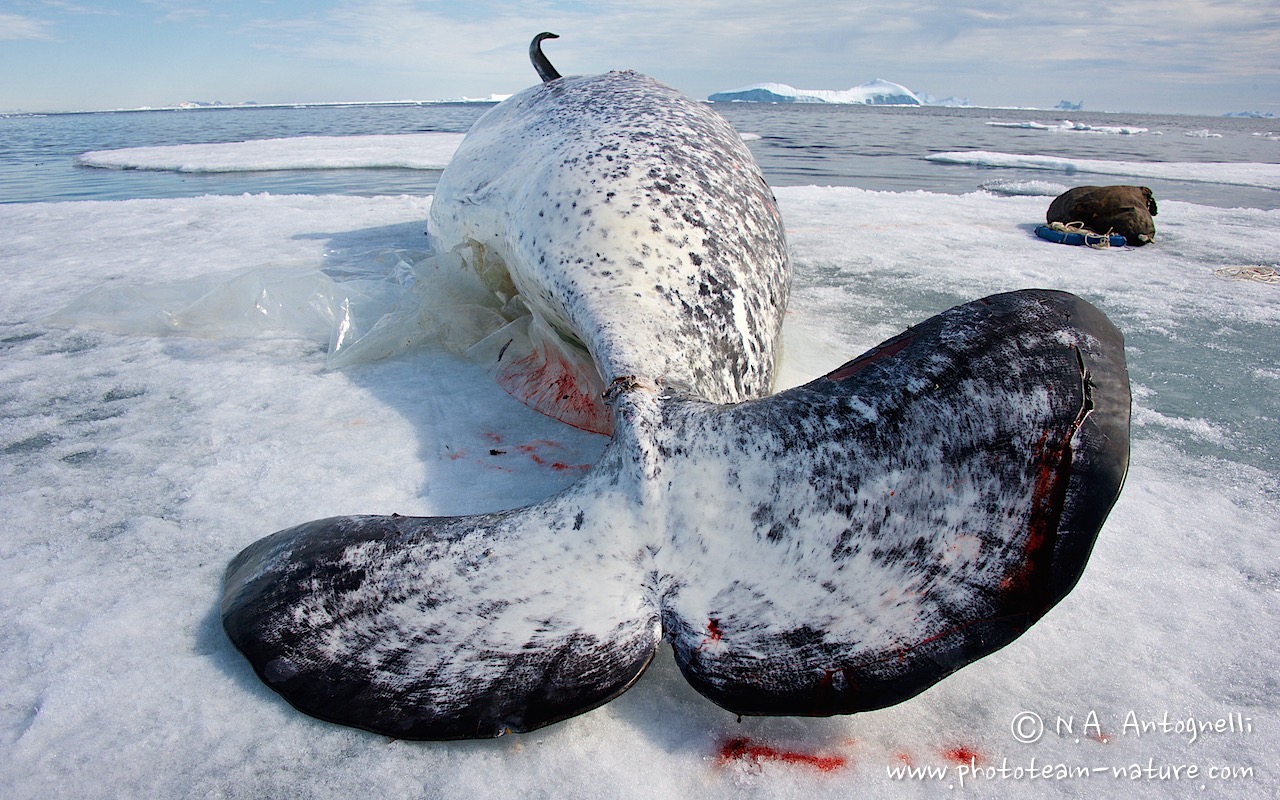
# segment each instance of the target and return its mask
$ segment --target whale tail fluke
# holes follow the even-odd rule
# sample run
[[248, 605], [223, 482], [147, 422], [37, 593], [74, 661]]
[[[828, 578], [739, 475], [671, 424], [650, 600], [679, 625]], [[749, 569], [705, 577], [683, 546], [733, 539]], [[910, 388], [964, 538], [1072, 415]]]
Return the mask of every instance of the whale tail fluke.
[[[754, 441], [749, 459], [715, 457], [705, 417], [681, 435], [700, 444], [688, 456], [707, 478], [732, 484], [733, 476], [752, 475], [752, 485], [726, 491], [715, 524], [732, 531], [735, 552], [698, 578], [716, 589], [669, 602], [679, 609], [666, 631], [685, 677], [706, 697], [739, 714], [827, 715], [880, 708], [908, 699], [956, 670], [1010, 643], [1071, 591], [1082, 574], [1098, 533], [1120, 491], [1128, 468], [1130, 395], [1122, 335], [1097, 308], [1067, 293], [1029, 290], [986, 298], [942, 312], [810, 384], [726, 411], [714, 424], [727, 439], [737, 433]], [[768, 463], [765, 476], [750, 465]]]
[[[628, 688], [648, 664], [661, 637], [655, 614], [645, 611], [640, 583], [630, 574], [605, 574], [561, 556], [556, 507], [461, 518], [418, 518], [398, 516], [343, 517], [317, 521], [269, 536], [244, 550], [228, 568], [222, 609], [224, 628], [264, 682], [301, 711], [319, 718], [400, 738], [440, 740], [490, 737], [537, 728], [599, 706]], [[607, 572], [628, 571], [625, 564], [597, 564]]]
[[943, 312], [808, 385], [731, 407], [666, 396], [643, 424], [619, 415], [618, 431], [597, 466], [573, 487], [543, 503], [509, 512], [452, 518], [348, 517], [314, 522], [267, 537], [239, 554], [227, 572], [222, 610], [225, 629], [265, 682], [306, 714], [403, 738], [475, 738], [533, 729], [594, 708], [625, 690], [640, 676], [664, 636], [671, 642], [681, 671], [698, 691], [734, 713], [828, 716], [898, 703], [1016, 638], [1074, 588], [1127, 470], [1130, 396], [1121, 335], [1097, 309], [1066, 293], [1032, 290], [990, 297]]

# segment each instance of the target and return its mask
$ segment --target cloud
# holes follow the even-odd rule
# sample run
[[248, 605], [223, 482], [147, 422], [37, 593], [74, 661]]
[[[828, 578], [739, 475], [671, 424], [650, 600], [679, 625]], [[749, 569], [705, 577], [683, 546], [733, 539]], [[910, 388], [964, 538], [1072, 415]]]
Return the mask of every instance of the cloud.
[[[833, 6], [828, 0], [700, 0], [654, 0], [642, 3], [626, 0], [476, 0], [465, 4], [428, 0], [341, 0], [329, 4], [263, 3], [241, 9], [233, 30], [263, 50], [305, 60], [351, 80], [375, 80], [429, 97], [517, 90], [534, 79], [523, 52], [534, 32], [552, 30], [564, 37], [546, 47], [549, 57], [566, 75], [636, 67], [696, 95], [757, 81], [776, 80], [807, 88], [846, 88], [879, 76], [925, 91], [971, 95], [980, 102], [1034, 102], [1064, 92], [1082, 97], [1122, 89], [1137, 97], [1180, 97], [1190, 85], [1212, 86], [1280, 75], [1280, 8], [1271, 0], [1113, 0], [1103, 6], [1045, 8], [1040, 0], [853, 0]], [[188, 0], [146, 0], [172, 16], [199, 13], [208, 6]]]
[[154, 7], [162, 12], [161, 22], [180, 24], [196, 21], [203, 21], [213, 16], [207, 4], [185, 0], [143, 0], [146, 4]]
[[43, 4], [48, 7], [55, 8], [68, 13], [83, 15], [114, 16], [119, 16], [120, 12], [115, 9], [104, 9], [91, 7], [76, 3], [68, 2], [65, 0], [43, 0]]
[[722, 63], [726, 57], [744, 65], [754, 58], [765, 72], [769, 63], [814, 65], [841, 53], [871, 61], [984, 62], [994, 71], [1003, 65], [1107, 58], [1135, 50], [1144, 62], [1159, 60], [1161, 48], [1168, 48], [1171, 58], [1217, 59], [1242, 50], [1258, 55], [1280, 44], [1280, 13], [1271, 1], [1247, 0], [1230, 4], [1190, 0], [1116, 0], [1104, 7], [1058, 7], [1048, 11], [1039, 0], [962, 0], [958, 4], [936, 0], [905, 0], [892, 4], [862, 0], [833, 5], [826, 0], [782, 4], [772, 0], [708, 0], [696, 4], [681, 0], [636, 3], [631, 0], [602, 0], [591, 4], [545, 0], [453, 4], [399, 0], [351, 1], [292, 20], [263, 20], [260, 30], [288, 36], [276, 45], [318, 56], [388, 64], [418, 65], [439, 52], [465, 59], [467, 54], [488, 54], [521, 44], [543, 28], [575, 36], [554, 46], [563, 53], [615, 60], [618, 54], [691, 68]]
[[50, 23], [45, 21], [22, 15], [0, 13], [0, 41], [44, 40], [49, 41], [54, 39], [50, 31]]

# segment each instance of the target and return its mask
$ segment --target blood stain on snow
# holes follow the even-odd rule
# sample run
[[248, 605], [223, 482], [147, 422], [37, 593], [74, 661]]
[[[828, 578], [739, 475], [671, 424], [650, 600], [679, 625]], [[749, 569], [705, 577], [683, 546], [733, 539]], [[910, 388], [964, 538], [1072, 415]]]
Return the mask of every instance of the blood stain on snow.
[[822, 772], [830, 772], [844, 768], [847, 760], [841, 756], [823, 756], [792, 751], [780, 750], [770, 746], [754, 742], [746, 737], [738, 737], [725, 741], [720, 750], [720, 764], [727, 764], [734, 761], [738, 761], [761, 764], [767, 761], [773, 761], [807, 767]]
[[[580, 471], [584, 472], [590, 469], [591, 464], [570, 464], [560, 461], [552, 461], [544, 455], [548, 449], [563, 450], [564, 446], [560, 443], [552, 440], [538, 439], [526, 444], [515, 446], [515, 450], [526, 455], [538, 466], [548, 467], [557, 471]], [[491, 455], [506, 451], [496, 451], [491, 450]]]
[[536, 442], [531, 444], [519, 445], [516, 449], [520, 452], [526, 454], [536, 464], [540, 466], [547, 466], [548, 462], [538, 454], [538, 444], [546, 444], [543, 442]]
[[974, 765], [983, 763], [984, 758], [974, 750], [964, 746], [960, 746], [945, 750], [941, 753], [945, 759], [957, 765]]

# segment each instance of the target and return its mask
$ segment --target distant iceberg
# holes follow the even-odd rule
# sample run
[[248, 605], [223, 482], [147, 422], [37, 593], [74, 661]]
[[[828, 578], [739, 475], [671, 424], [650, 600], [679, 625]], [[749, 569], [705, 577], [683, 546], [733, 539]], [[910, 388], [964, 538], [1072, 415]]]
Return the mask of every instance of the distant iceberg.
[[925, 105], [920, 97], [904, 86], [879, 79], [845, 90], [813, 90], [797, 89], [788, 85], [776, 83], [761, 83], [729, 91], [714, 93], [707, 98], [712, 102], [806, 103], [890, 105]]
[[959, 108], [971, 108], [976, 106], [967, 98], [963, 98], [953, 95], [942, 98], [938, 98], [930, 94], [918, 92], [916, 94], [924, 105], [931, 106]]

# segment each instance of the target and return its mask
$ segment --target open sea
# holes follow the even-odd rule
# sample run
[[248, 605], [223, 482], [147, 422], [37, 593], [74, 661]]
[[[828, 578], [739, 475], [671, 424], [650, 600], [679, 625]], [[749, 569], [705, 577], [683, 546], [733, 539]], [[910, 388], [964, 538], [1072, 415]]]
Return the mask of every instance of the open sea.
[[[879, 190], [967, 193], [994, 181], [1036, 181], [1068, 184], [1135, 183], [1150, 186], [1157, 197], [1223, 207], [1279, 208], [1280, 192], [1270, 189], [1206, 183], [936, 163], [924, 159], [932, 153], [967, 150], [1085, 159], [1167, 162], [1277, 163], [1280, 159], [1280, 119], [1043, 111], [1010, 109], [720, 103], [714, 106], [742, 132], [758, 135], [749, 145], [773, 186], [830, 185]], [[103, 169], [78, 165], [75, 157], [90, 151], [147, 146], [229, 142], [303, 136], [463, 132], [492, 105], [486, 102], [190, 109], [0, 116], [0, 203], [98, 199], [165, 198], [252, 193], [375, 196], [433, 193], [440, 171], [397, 168], [269, 171], [200, 174], [156, 171]], [[1004, 127], [990, 123], [1032, 123], [1055, 127], [1064, 119], [1097, 129], [1146, 129], [1130, 134], [1081, 130]]]

